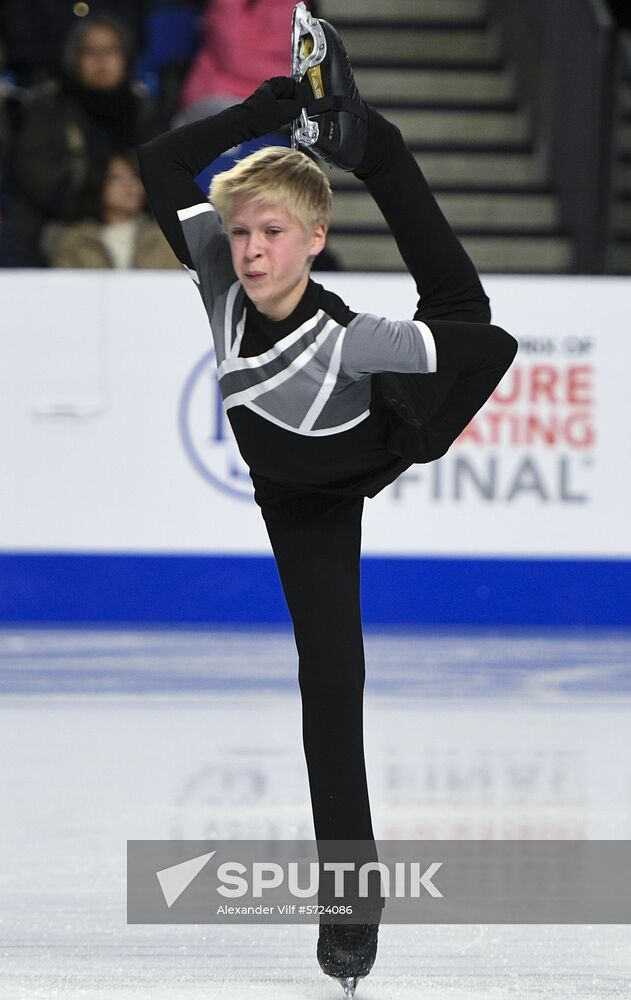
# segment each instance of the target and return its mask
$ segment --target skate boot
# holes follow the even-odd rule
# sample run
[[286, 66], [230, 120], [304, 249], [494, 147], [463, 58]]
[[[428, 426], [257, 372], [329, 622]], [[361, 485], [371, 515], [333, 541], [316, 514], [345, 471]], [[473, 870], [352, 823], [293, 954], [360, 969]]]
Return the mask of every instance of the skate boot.
[[292, 128], [292, 146], [310, 148], [318, 157], [347, 171], [353, 171], [362, 160], [366, 146], [368, 130], [368, 109], [357, 88], [348, 56], [338, 33], [327, 21], [312, 17], [300, 1], [294, 9], [292, 28], [292, 77], [300, 82], [305, 76], [311, 87], [314, 99], [302, 112], [301, 117], [294, 122]]
[[337, 924], [321, 923], [317, 948], [317, 958], [323, 973], [339, 980], [347, 1000], [354, 997], [359, 978], [368, 975], [375, 961], [377, 948], [378, 924]]

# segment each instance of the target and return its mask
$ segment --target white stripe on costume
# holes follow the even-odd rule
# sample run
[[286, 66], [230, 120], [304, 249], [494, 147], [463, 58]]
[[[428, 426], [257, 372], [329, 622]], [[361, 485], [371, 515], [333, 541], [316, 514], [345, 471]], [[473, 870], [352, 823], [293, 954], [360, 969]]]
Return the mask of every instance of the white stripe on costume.
[[197, 271], [187, 266], [186, 264], [182, 263], [182, 267], [186, 270], [194, 282], [199, 285], [200, 281]]
[[274, 344], [272, 348], [260, 355], [248, 357], [235, 357], [227, 358], [218, 366], [218, 373], [220, 377], [231, 372], [250, 368], [254, 368], [262, 366], [278, 357], [298, 340], [309, 330], [316, 326], [325, 315], [321, 309], [317, 313], [294, 331]]
[[232, 324], [235, 298], [240, 287], [240, 281], [235, 281], [230, 287], [227, 293], [224, 317], [224, 358], [229, 357], [231, 350]]
[[328, 436], [349, 430], [365, 420], [370, 414], [369, 410], [364, 411], [356, 417], [343, 424], [315, 430], [302, 430], [287, 423], [274, 416], [253, 402], [243, 404], [249, 409], [274, 424], [285, 429], [308, 437], [323, 436]]
[[230, 352], [231, 356], [235, 357], [238, 356], [245, 329], [246, 311], [244, 309], [240, 320], [237, 325], [235, 333], [235, 340]]
[[413, 321], [418, 328], [421, 334], [424, 343], [428, 366], [427, 373], [437, 373], [437, 359], [436, 346], [433, 335], [430, 328], [424, 322], [415, 320]]
[[332, 353], [330, 362], [323, 382], [315, 398], [300, 425], [299, 430], [312, 430], [314, 424], [324, 408], [337, 382], [341, 363], [341, 354], [346, 328], [343, 328], [340, 333]]
[[333, 330], [339, 329], [339, 325], [330, 319], [313, 341], [286, 367], [269, 378], [258, 384], [228, 395], [224, 399], [224, 404], [226, 408], [238, 405], [246, 405], [257, 397], [264, 394], [282, 384], [290, 378], [306, 365], [317, 352]]
[[212, 205], [207, 202], [206, 202], [176, 211], [178, 218], [181, 222], [196, 216], [204, 212], [210, 212], [215, 211]]

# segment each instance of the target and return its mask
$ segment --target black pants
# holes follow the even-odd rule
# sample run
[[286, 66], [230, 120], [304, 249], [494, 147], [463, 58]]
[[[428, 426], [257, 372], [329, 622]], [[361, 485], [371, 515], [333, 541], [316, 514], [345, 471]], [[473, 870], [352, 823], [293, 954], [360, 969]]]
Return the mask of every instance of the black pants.
[[[299, 682], [302, 704], [303, 741], [320, 862], [350, 860], [358, 867], [364, 862], [377, 860], [371, 818], [363, 746], [363, 694], [365, 674], [360, 602], [360, 560], [361, 520], [364, 498], [297, 492], [262, 509], [292, 620], [299, 661]], [[357, 923], [374, 923], [375, 906], [381, 906], [378, 884], [371, 895], [372, 903], [359, 897], [357, 880], [351, 875], [346, 877], [344, 899], [335, 896], [332, 878], [321, 868], [318, 902], [326, 908], [319, 921], [328, 923], [327, 906], [343, 903], [352, 906]], [[342, 856], [336, 845], [340, 841], [353, 843], [341, 845], [351, 852]]]
[[311, 793], [316, 840], [373, 839], [364, 762], [362, 708], [365, 669], [360, 604], [360, 550], [363, 498], [307, 493], [288, 493], [284, 502], [262, 510], [292, 620], [299, 661], [299, 683], [302, 701], [303, 740]]
[[[299, 660], [299, 682], [302, 700], [303, 737], [317, 840], [373, 840], [363, 747], [363, 694], [365, 671], [360, 604], [360, 551], [363, 498], [288, 491], [284, 499], [262, 509], [293, 624]], [[471, 262], [438, 207], [423, 176], [397, 130], [371, 109], [368, 147], [358, 173], [382, 211], [421, 296], [415, 318], [446, 328], [454, 321], [459, 328], [463, 322], [488, 324], [490, 316], [488, 301]], [[476, 399], [466, 399], [466, 423], [488, 397], [506, 369], [488, 375], [488, 383], [458, 388], [453, 372], [425, 376], [385, 374], [376, 376], [383, 399], [397, 400], [423, 423], [452, 395], [473, 393]], [[456, 419], [448, 420], [455, 439], [459, 414], [455, 405]]]

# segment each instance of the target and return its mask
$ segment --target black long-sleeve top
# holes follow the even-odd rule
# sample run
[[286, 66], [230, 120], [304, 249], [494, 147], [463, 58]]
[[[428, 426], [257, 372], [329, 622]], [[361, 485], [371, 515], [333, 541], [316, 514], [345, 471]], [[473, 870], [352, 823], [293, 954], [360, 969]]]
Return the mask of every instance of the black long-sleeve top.
[[[499, 344], [504, 361], [512, 338], [494, 326], [483, 340], [474, 334], [473, 324], [432, 322], [431, 327], [420, 319], [395, 321], [365, 313], [353, 313], [341, 299], [312, 280], [292, 314], [277, 322], [261, 314], [247, 297], [233, 270], [229, 241], [218, 216], [195, 182], [196, 175], [225, 150], [270, 130], [269, 116], [261, 113], [254, 102], [246, 101], [217, 115], [169, 132], [139, 149], [142, 176], [155, 215], [176, 254], [196, 282], [209, 319], [214, 342], [219, 386], [236, 441], [253, 480], [257, 502], [264, 504], [280, 491], [296, 489], [374, 496], [411, 464], [409, 457], [391, 451], [392, 413], [385, 405], [376, 380], [383, 371], [412, 375], [460, 371], [475, 379], [476, 373], [497, 363]], [[450, 443], [459, 432], [463, 414], [456, 414], [452, 397], [446, 425]]]

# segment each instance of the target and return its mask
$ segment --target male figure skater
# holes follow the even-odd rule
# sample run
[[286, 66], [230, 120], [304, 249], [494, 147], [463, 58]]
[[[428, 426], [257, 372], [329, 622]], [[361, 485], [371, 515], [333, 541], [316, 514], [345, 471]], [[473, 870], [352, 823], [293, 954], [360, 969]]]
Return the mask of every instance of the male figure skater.
[[[317, 841], [358, 841], [374, 844], [364, 761], [362, 718], [364, 667], [359, 574], [361, 516], [365, 497], [373, 497], [412, 464], [441, 458], [493, 391], [514, 359], [518, 343], [490, 320], [489, 305], [473, 265], [439, 209], [399, 130], [360, 99], [343, 45], [331, 24], [319, 21], [327, 42], [317, 102], [310, 83], [279, 77], [266, 82], [242, 104], [159, 137], [139, 150], [142, 174], [153, 210], [173, 249], [198, 285], [213, 335], [222, 398], [240, 450], [248, 466], [271, 543], [292, 620], [298, 653], [304, 744]], [[305, 107], [321, 126], [315, 153], [360, 177], [382, 211], [420, 295], [414, 319], [397, 321], [357, 312], [310, 278], [310, 264], [324, 246], [331, 208], [330, 188], [323, 172], [304, 151], [281, 148], [261, 149], [212, 181], [210, 199], [205, 199], [193, 178], [226, 149], [296, 121]], [[375, 962], [381, 899], [352, 924], [321, 920], [317, 957], [324, 972], [340, 979], [348, 997]]]

